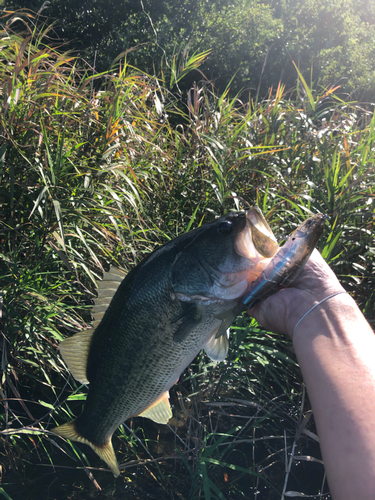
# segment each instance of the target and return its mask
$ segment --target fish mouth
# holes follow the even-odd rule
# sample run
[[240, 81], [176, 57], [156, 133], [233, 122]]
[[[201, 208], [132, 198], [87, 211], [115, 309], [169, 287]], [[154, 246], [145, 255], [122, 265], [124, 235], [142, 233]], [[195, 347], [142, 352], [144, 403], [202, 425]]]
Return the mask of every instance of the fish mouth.
[[250, 285], [261, 273], [268, 265], [272, 258], [279, 250], [279, 246], [271, 230], [262, 213], [256, 206], [246, 211], [246, 225], [243, 231], [239, 233], [235, 242], [235, 249], [238, 254], [249, 259], [250, 263], [247, 275], [247, 283]]

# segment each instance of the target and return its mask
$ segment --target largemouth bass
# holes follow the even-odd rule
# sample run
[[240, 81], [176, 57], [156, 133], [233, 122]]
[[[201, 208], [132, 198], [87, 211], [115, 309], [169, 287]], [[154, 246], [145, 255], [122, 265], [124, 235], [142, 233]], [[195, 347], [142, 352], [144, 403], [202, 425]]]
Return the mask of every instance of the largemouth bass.
[[239, 302], [251, 283], [267, 266], [279, 247], [268, 225], [259, 209], [254, 208], [245, 212], [232, 213], [175, 239], [153, 252], [131, 271], [123, 281], [119, 271], [110, 271], [99, 286], [99, 294], [95, 307], [95, 319], [100, 322], [95, 329], [81, 332], [61, 343], [60, 351], [74, 377], [82, 383], [89, 383], [89, 392], [81, 415], [73, 421], [53, 429], [54, 433], [69, 439], [88, 444], [107, 464], [116, 477], [120, 473], [112, 445], [112, 435], [118, 426], [129, 418], [140, 415], [165, 424], [173, 416], [169, 404], [169, 390], [176, 382], [181, 374], [203, 347], [212, 360], [224, 360], [228, 350], [227, 329], [236, 316]]
[[[99, 285], [99, 294], [94, 310], [97, 329], [81, 332], [61, 343], [60, 351], [74, 377], [82, 383], [89, 383], [89, 392], [81, 415], [75, 420], [51, 430], [60, 436], [87, 444], [106, 462], [116, 477], [120, 474], [111, 439], [113, 433], [119, 425], [130, 417], [143, 416], [165, 425], [172, 415], [169, 403], [169, 390], [202, 348], [215, 361], [225, 360], [228, 350], [227, 329], [241, 310], [277, 291], [277, 286], [289, 284], [303, 266], [319, 238], [322, 229], [321, 216], [315, 216], [302, 224], [290, 237], [286, 244], [280, 249], [272, 232], [259, 209], [253, 208], [245, 212], [235, 212], [172, 240], [149, 255], [123, 279], [123, 273], [112, 269]], [[298, 244], [293, 244], [298, 233]]]

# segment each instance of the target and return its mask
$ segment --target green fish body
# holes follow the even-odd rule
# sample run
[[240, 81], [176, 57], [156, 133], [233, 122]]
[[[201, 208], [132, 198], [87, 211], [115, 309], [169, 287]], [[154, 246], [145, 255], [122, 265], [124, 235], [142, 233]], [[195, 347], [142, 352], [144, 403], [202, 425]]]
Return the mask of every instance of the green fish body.
[[111, 442], [112, 435], [118, 426], [130, 417], [141, 415], [160, 423], [167, 423], [172, 415], [168, 400], [169, 390], [176, 382], [181, 374], [203, 348], [213, 360], [224, 360], [228, 350], [227, 329], [235, 317], [240, 299], [253, 279], [262, 272], [278, 249], [278, 245], [260, 211], [252, 208], [250, 211], [233, 213], [172, 240], [149, 255], [122, 280], [122, 274], [118, 270], [110, 271], [99, 286], [99, 295], [95, 308], [96, 319], [103, 316], [95, 330], [83, 331], [61, 343], [60, 348], [63, 357], [76, 379], [89, 385], [89, 392], [81, 415], [74, 421], [53, 429], [57, 435], [90, 445], [108, 465], [116, 477], [120, 473]]

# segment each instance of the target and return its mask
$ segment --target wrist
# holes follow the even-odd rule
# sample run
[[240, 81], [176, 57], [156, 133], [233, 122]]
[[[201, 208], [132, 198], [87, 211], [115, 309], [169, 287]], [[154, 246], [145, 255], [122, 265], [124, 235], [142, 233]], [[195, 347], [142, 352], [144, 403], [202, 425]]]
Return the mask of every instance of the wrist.
[[[295, 296], [295, 300], [289, 302], [287, 310], [287, 320], [286, 324], [287, 328], [287, 334], [292, 337], [294, 329], [297, 330], [296, 326], [299, 321], [304, 324], [310, 318], [313, 311], [320, 310], [324, 310], [323, 306], [327, 306], [332, 301], [336, 303], [340, 302], [340, 298], [345, 296], [345, 290], [342, 286], [333, 272], [325, 262], [317, 251], [314, 251], [303, 272], [298, 279], [294, 282], [292, 286], [298, 288], [300, 293]], [[306, 315], [302, 322], [301, 320]]]
[[298, 342], [305, 342], [312, 338], [322, 335], [326, 337], [335, 336], [344, 337], [340, 332], [348, 332], [352, 329], [346, 328], [350, 323], [365, 319], [355, 302], [349, 294], [342, 290], [339, 290], [328, 295], [321, 300], [315, 300], [313, 305], [309, 308], [306, 307], [307, 311], [296, 321], [289, 332], [294, 344]]
[[339, 295], [348, 293], [345, 291], [338, 291], [334, 293], [331, 293], [333, 294], [327, 296], [323, 299], [310, 308], [297, 322], [294, 327], [291, 335], [293, 339], [294, 332], [295, 332], [297, 328], [304, 319], [318, 307], [320, 306], [329, 300]]

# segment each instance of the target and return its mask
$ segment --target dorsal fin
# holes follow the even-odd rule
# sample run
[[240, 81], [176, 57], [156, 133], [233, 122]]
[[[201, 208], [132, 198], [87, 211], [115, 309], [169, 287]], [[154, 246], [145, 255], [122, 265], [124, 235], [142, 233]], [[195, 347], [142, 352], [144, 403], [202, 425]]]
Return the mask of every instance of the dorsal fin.
[[93, 323], [95, 327], [98, 325], [102, 318], [119, 286], [127, 274], [122, 270], [115, 267], [111, 267], [109, 271], [104, 273], [103, 278], [98, 285], [98, 297], [94, 300], [95, 304], [92, 310], [92, 314], [94, 318], [94, 322]]
[[89, 329], [77, 333], [73, 336], [64, 340], [59, 346], [61, 354], [68, 367], [75, 379], [84, 384], [89, 384], [86, 373], [88, 355], [92, 337], [95, 329]]
[[126, 272], [123, 270], [115, 267], [111, 267], [108, 272], [105, 272], [103, 276], [102, 281], [116, 281], [121, 282], [124, 278], [126, 276]]
[[67, 339], [60, 343], [60, 351], [63, 358], [75, 379], [82, 383], [89, 384], [86, 373], [88, 355], [93, 333], [103, 317], [114, 295], [124, 278], [126, 273], [118, 268], [112, 267], [108, 272], [104, 273], [103, 278], [99, 283], [98, 290], [98, 296], [95, 300], [95, 304], [92, 309], [92, 314], [94, 318], [93, 324], [94, 328], [82, 331]]

